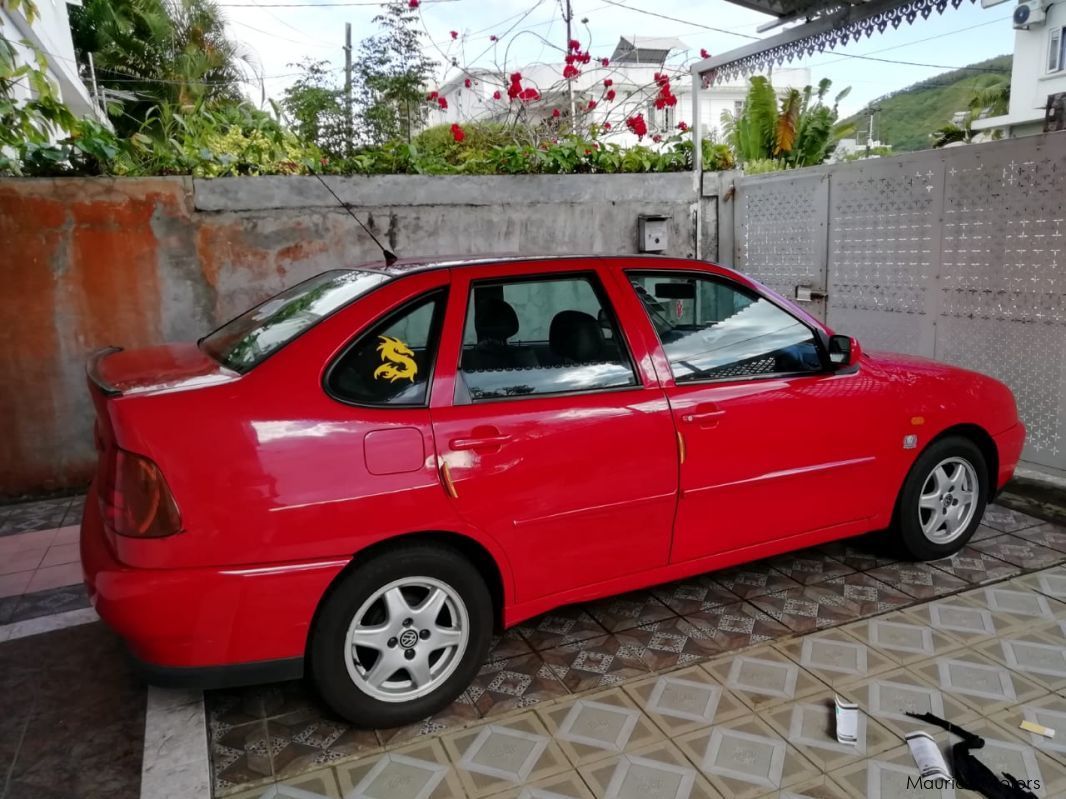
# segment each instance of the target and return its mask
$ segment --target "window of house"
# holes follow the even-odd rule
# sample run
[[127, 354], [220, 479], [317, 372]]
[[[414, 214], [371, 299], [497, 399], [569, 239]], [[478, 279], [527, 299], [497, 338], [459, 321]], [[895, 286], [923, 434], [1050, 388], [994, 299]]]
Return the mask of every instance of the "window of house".
[[734, 118], [739, 118], [743, 112], [744, 102], [743, 100], [734, 100], [733, 114]]
[[1066, 27], [1050, 28], [1049, 35], [1048, 59], [1047, 72], [1054, 72], [1066, 69]]
[[331, 395], [340, 400], [362, 405], [425, 406], [438, 345], [446, 292], [439, 290], [420, 298], [388, 316], [360, 338], [333, 364], [327, 375], [327, 386]]
[[523, 396], [610, 389], [636, 385], [636, 377], [615, 318], [596, 278], [583, 275], [560, 278], [523, 279], [477, 283], [472, 289], [468, 305], [459, 372], [456, 403]]
[[782, 309], [755, 293], [724, 280], [677, 273], [638, 273], [629, 275], [630, 281], [651, 319], [667, 356], [676, 382], [721, 379], [739, 379], [756, 376], [816, 372], [823, 368], [820, 352], [811, 329]]

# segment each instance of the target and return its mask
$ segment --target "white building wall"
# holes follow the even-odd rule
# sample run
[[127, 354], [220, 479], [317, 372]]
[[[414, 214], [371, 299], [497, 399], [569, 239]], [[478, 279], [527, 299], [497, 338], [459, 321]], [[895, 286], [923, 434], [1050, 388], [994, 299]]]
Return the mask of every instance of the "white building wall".
[[[76, 116], [94, 116], [104, 122], [105, 116], [92, 101], [89, 91], [82, 81], [78, 73], [70, 29], [67, 4], [62, 0], [36, 0], [38, 14], [31, 26], [20, 11], [12, 11], [0, 5], [0, 35], [16, 41], [15, 48], [21, 59], [28, 63], [34, 58], [30, 50], [18, 43], [24, 40], [44, 54], [48, 64], [47, 73], [58, 90], [60, 98]], [[16, 98], [27, 99], [30, 90], [23, 84], [16, 84]]]

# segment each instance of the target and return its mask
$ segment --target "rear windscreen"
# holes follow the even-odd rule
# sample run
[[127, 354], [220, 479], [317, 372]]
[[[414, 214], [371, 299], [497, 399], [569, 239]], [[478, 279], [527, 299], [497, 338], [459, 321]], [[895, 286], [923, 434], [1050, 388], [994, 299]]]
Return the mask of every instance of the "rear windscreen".
[[376, 272], [351, 270], [334, 270], [317, 275], [278, 294], [227, 323], [202, 339], [200, 343], [202, 350], [228, 368], [244, 373], [328, 315], [390, 279], [388, 275]]

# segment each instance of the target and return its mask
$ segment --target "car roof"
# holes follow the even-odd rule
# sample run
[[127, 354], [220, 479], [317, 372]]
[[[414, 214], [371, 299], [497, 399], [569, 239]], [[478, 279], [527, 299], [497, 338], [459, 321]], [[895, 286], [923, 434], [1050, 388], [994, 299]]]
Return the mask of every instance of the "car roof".
[[396, 262], [386, 267], [380, 260], [357, 265], [351, 268], [376, 271], [396, 276], [435, 269], [444, 269], [493, 264], [551, 261], [625, 259], [630, 262], [635, 260], [660, 261], [693, 260], [653, 254], [571, 254], [567, 255], [549, 254], [523, 255], [517, 254], [490, 254], [478, 256], [466, 255], [399, 258]]

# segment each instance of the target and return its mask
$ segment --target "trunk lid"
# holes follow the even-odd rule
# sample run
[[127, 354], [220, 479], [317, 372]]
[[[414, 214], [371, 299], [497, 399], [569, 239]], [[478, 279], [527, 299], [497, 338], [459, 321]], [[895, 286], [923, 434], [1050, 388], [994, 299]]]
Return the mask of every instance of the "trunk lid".
[[90, 358], [87, 368], [87, 373], [91, 383], [101, 395], [109, 397], [177, 390], [215, 385], [237, 379], [239, 375], [208, 356], [194, 343], [179, 343], [129, 350], [114, 347], [96, 352]]

